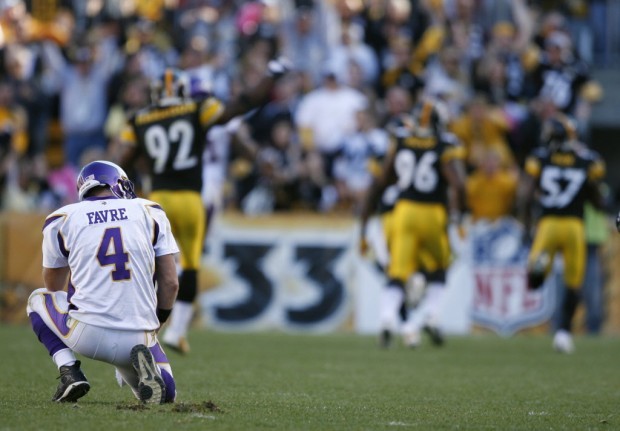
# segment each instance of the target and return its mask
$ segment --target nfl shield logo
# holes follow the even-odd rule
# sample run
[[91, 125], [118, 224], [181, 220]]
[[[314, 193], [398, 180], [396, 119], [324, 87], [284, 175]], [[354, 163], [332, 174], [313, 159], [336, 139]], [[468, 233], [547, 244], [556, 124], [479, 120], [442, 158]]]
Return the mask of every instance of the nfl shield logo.
[[528, 249], [522, 242], [522, 228], [515, 220], [505, 219], [493, 224], [477, 224], [472, 228], [470, 237], [472, 250], [474, 285], [474, 294], [472, 316], [474, 323], [488, 328], [503, 336], [510, 336], [521, 329], [539, 324], [549, 319], [553, 313], [554, 303], [554, 290], [549, 280], [537, 291], [528, 291], [527, 286], [527, 277], [526, 268]]

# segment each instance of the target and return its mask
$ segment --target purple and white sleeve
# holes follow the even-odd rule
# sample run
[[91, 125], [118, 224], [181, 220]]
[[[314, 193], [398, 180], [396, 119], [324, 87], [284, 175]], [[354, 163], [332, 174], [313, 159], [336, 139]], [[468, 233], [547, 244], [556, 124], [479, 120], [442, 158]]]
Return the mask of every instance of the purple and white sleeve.
[[51, 215], [46, 220], [43, 229], [42, 253], [43, 257], [43, 267], [48, 268], [59, 268], [68, 266], [68, 257], [69, 253], [63, 236], [60, 230], [65, 217], [64, 215]]
[[172, 233], [170, 223], [164, 211], [156, 208], [156, 209], [150, 211], [155, 224], [155, 235], [154, 248], [156, 256], [160, 256], [178, 253], [179, 251], [176, 241]]

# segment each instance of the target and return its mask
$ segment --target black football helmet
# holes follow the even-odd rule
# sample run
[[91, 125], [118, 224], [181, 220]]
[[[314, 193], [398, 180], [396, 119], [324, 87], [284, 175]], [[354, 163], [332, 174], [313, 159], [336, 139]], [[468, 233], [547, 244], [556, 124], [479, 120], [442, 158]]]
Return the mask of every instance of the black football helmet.
[[153, 80], [150, 85], [151, 93], [151, 99], [153, 104], [168, 104], [172, 102], [176, 102], [190, 97], [190, 83], [187, 75], [179, 70], [171, 68], [167, 68], [161, 78]]
[[561, 115], [557, 115], [545, 121], [543, 124], [541, 135], [541, 140], [542, 144], [551, 148], [558, 148], [568, 141], [574, 141], [577, 137], [576, 125], [568, 117]]

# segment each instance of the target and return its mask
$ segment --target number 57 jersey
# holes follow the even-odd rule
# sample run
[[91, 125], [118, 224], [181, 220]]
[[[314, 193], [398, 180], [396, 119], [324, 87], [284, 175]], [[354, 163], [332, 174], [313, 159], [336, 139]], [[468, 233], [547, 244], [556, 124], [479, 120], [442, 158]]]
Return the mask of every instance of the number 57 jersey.
[[70, 267], [70, 277], [68, 291], [69, 313], [72, 318], [85, 323], [107, 328], [134, 330], [154, 330], [160, 326], [156, 314], [155, 257], [178, 253], [178, 249], [165, 213], [157, 203], [139, 198], [129, 200], [106, 196], [87, 198], [80, 202], [62, 207], [47, 217], [43, 229], [43, 267], [48, 268]]
[[537, 180], [537, 184], [540, 191], [539, 201], [542, 208], [542, 216], [582, 217], [584, 204], [588, 196], [588, 186], [599, 181], [605, 176], [605, 165], [598, 154], [584, 146], [570, 148], [553, 150], [546, 147], [540, 147], [534, 150], [525, 162], [525, 172]]

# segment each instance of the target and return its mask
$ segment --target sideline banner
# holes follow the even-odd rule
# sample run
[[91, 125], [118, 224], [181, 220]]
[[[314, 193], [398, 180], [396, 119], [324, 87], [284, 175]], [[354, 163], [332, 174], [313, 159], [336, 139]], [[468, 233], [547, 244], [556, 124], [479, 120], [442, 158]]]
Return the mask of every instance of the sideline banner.
[[[353, 219], [336, 219], [325, 216], [311, 216], [252, 218], [226, 215], [217, 219], [209, 234], [208, 249], [203, 262], [216, 276], [219, 282], [215, 289], [201, 294], [200, 303], [203, 321], [212, 328], [236, 330], [289, 330], [315, 332], [327, 332], [339, 329], [350, 329], [359, 333], [372, 334], [378, 332], [379, 293], [385, 283], [385, 278], [372, 262], [360, 257], [357, 251], [358, 226]], [[515, 221], [508, 219], [495, 224], [480, 224], [471, 228], [468, 240], [457, 245], [457, 256], [447, 275], [447, 296], [440, 323], [447, 333], [465, 334], [470, 332], [472, 325], [480, 325], [506, 336], [549, 319], [554, 307], [554, 290], [547, 286], [537, 292], [528, 292], [525, 283], [525, 264], [527, 253], [521, 243], [521, 229]]]
[[267, 220], [260, 218], [225, 217], [217, 219], [208, 236], [208, 250], [203, 263], [214, 272], [220, 282], [218, 287], [201, 295], [200, 302], [203, 318], [209, 326], [222, 329], [256, 330], [273, 329], [325, 332], [348, 327], [352, 314], [351, 305], [354, 288], [353, 281], [355, 274], [355, 229], [351, 220], [330, 222], [329, 218], [271, 218]]

